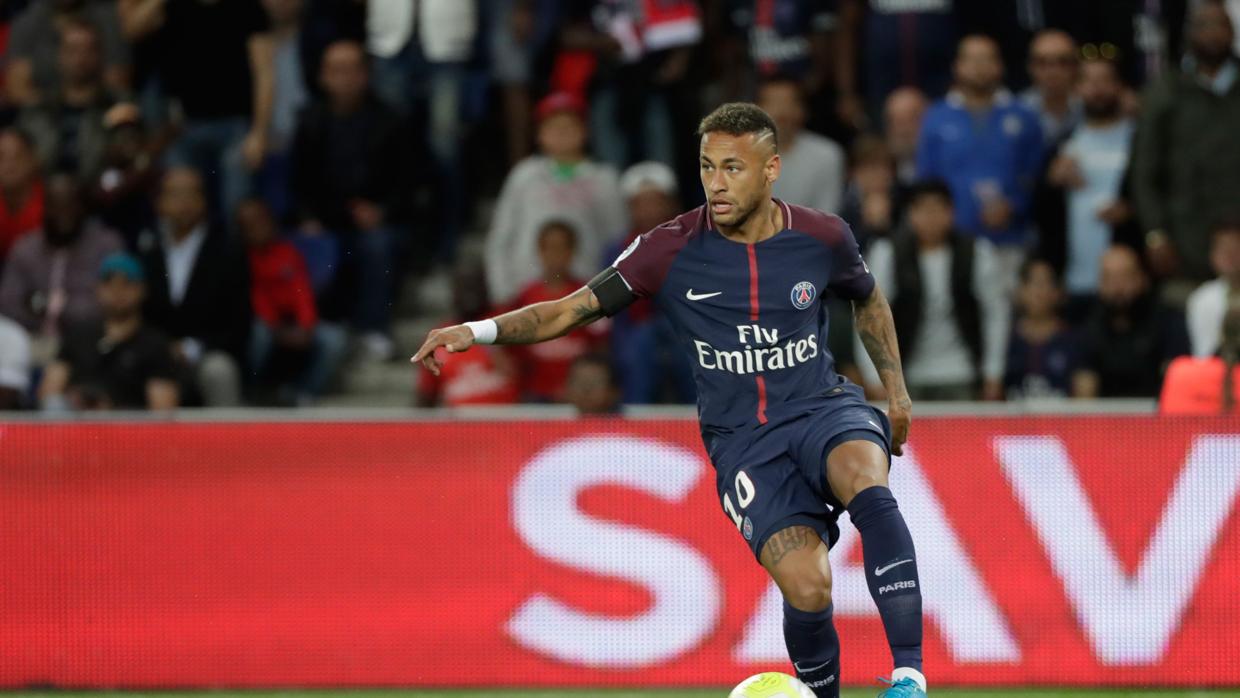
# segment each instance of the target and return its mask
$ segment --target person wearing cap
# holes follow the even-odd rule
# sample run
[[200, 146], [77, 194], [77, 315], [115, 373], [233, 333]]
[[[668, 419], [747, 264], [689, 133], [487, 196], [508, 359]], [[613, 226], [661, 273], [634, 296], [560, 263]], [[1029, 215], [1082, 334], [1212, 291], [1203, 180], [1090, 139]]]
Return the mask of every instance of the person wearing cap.
[[540, 229], [548, 220], [564, 220], [580, 233], [572, 271], [575, 277], [589, 278], [608, 236], [625, 229], [627, 217], [619, 190], [618, 176], [612, 167], [589, 160], [586, 149], [585, 103], [572, 93], [555, 93], [543, 99], [536, 108], [538, 154], [525, 158], [510, 172], [502, 188], [484, 250], [487, 282], [495, 302], [500, 305], [510, 302], [519, 291], [538, 278], [540, 269], [537, 242]]
[[41, 231], [22, 237], [13, 247], [0, 280], [0, 312], [24, 327], [35, 341], [35, 364], [44, 365], [55, 353], [55, 344], [62, 328], [70, 323], [98, 318], [99, 308], [93, 286], [94, 273], [106, 255], [122, 249], [122, 242], [117, 235], [88, 218], [82, 186], [75, 174], [60, 171], [48, 178], [45, 187], [46, 203]]
[[67, 327], [57, 358], [46, 370], [39, 391], [40, 407], [49, 411], [72, 409], [132, 409], [171, 410], [179, 405], [177, 371], [168, 337], [143, 323], [142, 306], [146, 292], [145, 273], [139, 260], [130, 254], [117, 252], [105, 258], [99, 267], [96, 291], [102, 312], [102, 321], [87, 321]]
[[[679, 403], [694, 402], [695, 392], [690, 367], [680, 354], [667, 349], [672, 346], [670, 325], [649, 299], [641, 299], [615, 316], [612, 328], [611, 349], [620, 379], [622, 401], [627, 404], [651, 404], [667, 399]], [[675, 217], [679, 209], [678, 189], [675, 174], [671, 168], [661, 162], [647, 161], [630, 166], [620, 178], [620, 187], [628, 207], [630, 225], [626, 234], [607, 247], [602, 257], [602, 265], [608, 265], [640, 235]]]

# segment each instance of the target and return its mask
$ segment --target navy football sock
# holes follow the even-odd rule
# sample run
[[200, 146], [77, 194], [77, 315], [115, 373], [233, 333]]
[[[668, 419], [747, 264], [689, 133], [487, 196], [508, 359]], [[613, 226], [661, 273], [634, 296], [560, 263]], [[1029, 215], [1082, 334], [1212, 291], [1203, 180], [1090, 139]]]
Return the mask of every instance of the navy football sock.
[[791, 606], [784, 600], [784, 635], [787, 649], [796, 669], [797, 676], [813, 690], [817, 698], [839, 698], [839, 639], [832, 621], [832, 606], [820, 612], [806, 612]]
[[896, 667], [907, 667], [922, 671], [922, 600], [913, 541], [893, 495], [887, 487], [873, 486], [858, 493], [848, 505], [847, 510], [862, 539], [866, 578], [883, 623]]

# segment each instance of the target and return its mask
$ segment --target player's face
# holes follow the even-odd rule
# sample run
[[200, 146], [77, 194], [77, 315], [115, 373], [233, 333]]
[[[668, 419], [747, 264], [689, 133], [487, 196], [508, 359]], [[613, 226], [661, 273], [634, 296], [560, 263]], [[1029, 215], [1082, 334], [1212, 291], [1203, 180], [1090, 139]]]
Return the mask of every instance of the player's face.
[[780, 173], [780, 160], [769, 137], [758, 139], [753, 133], [736, 136], [720, 132], [711, 132], [702, 136], [700, 147], [700, 176], [713, 221], [721, 226], [738, 226], [744, 223], [763, 201], [770, 198], [772, 186]]

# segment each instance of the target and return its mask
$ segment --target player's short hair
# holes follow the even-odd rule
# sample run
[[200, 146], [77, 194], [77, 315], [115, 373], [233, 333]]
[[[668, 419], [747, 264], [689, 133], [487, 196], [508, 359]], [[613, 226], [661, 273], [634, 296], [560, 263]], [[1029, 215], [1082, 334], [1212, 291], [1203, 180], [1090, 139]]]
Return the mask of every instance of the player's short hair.
[[943, 180], [935, 178], [920, 180], [910, 187], [907, 200], [909, 207], [927, 198], [938, 198], [948, 206], [953, 206], [953, 199], [951, 190]]
[[755, 104], [746, 102], [734, 102], [721, 105], [701, 120], [697, 132], [699, 137], [715, 132], [736, 136], [754, 134], [756, 139], [769, 137], [775, 152], [778, 152], [778, 142], [776, 125], [771, 117]]

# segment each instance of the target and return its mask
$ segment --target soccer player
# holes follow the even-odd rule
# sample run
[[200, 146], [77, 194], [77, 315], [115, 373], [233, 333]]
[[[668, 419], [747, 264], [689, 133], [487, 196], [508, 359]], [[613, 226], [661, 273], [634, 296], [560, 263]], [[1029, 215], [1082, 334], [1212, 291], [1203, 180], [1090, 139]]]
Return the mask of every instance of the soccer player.
[[[913, 541], [887, 483], [891, 454], [899, 455], [908, 434], [911, 404], [905, 387], [890, 307], [865, 266], [849, 227], [836, 216], [771, 199], [781, 168], [775, 123], [752, 103], [722, 105], [700, 123], [700, 175], [708, 203], [642, 234], [608, 267], [581, 289], [561, 299], [529, 305], [494, 318], [433, 330], [412, 359], [437, 372], [434, 350], [463, 351], [476, 343], [522, 344], [546, 341], [620, 310], [638, 298], [653, 297], [669, 315], [694, 368], [702, 437], [716, 471], [721, 507], [784, 595], [784, 636], [798, 676], [822, 698], [839, 696], [839, 639], [833, 625], [828, 547], [838, 539], [837, 518], [844, 508], [861, 534], [867, 581], [883, 622], [895, 665], [885, 698], [923, 698], [921, 594]], [[887, 414], [868, 406], [860, 389], [837, 374], [826, 346], [827, 320], [824, 290], [853, 302], [856, 327], [890, 397]]]

